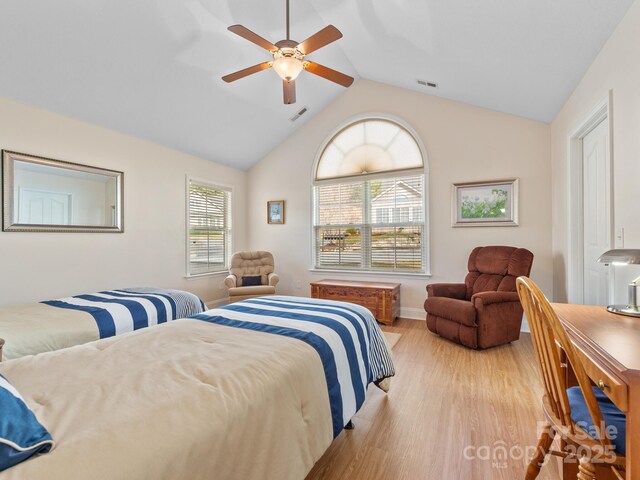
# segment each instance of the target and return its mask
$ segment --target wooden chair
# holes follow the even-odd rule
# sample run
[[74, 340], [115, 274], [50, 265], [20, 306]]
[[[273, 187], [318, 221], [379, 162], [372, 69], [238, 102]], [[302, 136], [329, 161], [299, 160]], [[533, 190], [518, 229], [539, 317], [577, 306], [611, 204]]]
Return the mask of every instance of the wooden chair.
[[[566, 331], [545, 296], [533, 281], [525, 277], [519, 277], [516, 282], [516, 288], [529, 323], [533, 342], [545, 389], [543, 400], [543, 408], [547, 423], [541, 434], [535, 455], [527, 469], [525, 480], [531, 480], [537, 477], [548, 454], [556, 455], [564, 458], [573, 457], [579, 462], [577, 480], [596, 480], [595, 464], [603, 463], [611, 468], [616, 478], [624, 480], [620, 472], [624, 467], [626, 459], [614, 450], [614, 437], [606, 427], [602, 407], [608, 412], [613, 408], [619, 412], [615, 406], [598, 391], [597, 395], [589, 378]], [[575, 400], [580, 394], [588, 412], [583, 411], [587, 423], [578, 422], [588, 430], [580, 427], [572, 414], [572, 405], [577, 413], [578, 407]], [[579, 386], [568, 389], [567, 380], [567, 363], [571, 365]], [[551, 451], [551, 445], [557, 433], [563, 441], [563, 451]], [[587, 430], [596, 434], [593, 438]]]

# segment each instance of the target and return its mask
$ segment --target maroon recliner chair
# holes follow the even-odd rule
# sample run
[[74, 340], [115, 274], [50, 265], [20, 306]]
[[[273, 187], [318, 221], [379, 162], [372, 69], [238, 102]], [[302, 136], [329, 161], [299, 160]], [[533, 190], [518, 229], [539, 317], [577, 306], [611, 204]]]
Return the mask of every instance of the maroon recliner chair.
[[529, 276], [533, 260], [533, 253], [526, 249], [506, 246], [477, 247], [471, 252], [468, 262], [468, 273], [464, 283], [438, 283], [427, 285], [428, 297], [424, 305], [427, 314], [426, 321], [429, 330], [452, 341], [473, 349], [484, 349], [508, 343], [519, 339], [523, 310], [516, 291], [515, 281], [518, 276]]

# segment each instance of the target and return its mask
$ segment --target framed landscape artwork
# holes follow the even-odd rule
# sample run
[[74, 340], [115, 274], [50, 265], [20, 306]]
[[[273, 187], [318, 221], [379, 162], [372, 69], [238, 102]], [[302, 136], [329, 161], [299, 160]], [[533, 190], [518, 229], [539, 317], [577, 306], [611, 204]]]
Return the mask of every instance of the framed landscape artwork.
[[268, 224], [285, 224], [285, 204], [284, 200], [279, 200], [277, 201], [267, 201], [267, 218]]
[[492, 181], [460, 183], [453, 184], [452, 195], [452, 227], [480, 226], [518, 226], [518, 178]]

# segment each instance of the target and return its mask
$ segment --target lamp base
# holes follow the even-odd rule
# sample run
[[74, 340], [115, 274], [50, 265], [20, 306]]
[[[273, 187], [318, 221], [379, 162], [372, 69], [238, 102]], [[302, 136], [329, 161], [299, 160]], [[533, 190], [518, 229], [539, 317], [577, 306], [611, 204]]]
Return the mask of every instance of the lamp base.
[[617, 314], [635, 317], [640, 317], [640, 306], [628, 305], [607, 305], [607, 311]]

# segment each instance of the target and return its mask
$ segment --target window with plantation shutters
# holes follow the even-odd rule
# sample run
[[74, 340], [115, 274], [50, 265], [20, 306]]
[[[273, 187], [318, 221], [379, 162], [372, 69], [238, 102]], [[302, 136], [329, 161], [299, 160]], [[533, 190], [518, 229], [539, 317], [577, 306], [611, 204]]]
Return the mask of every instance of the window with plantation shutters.
[[226, 271], [228, 266], [228, 260], [231, 248], [231, 190], [190, 180], [188, 186], [188, 236], [187, 267], [189, 276], [194, 276], [218, 272]]
[[421, 151], [413, 135], [396, 122], [384, 119], [372, 119], [357, 122], [343, 129], [327, 143], [317, 165], [314, 189], [314, 229], [313, 250], [317, 269], [423, 273], [427, 271], [426, 245], [427, 241], [425, 214], [426, 207], [424, 162]]

